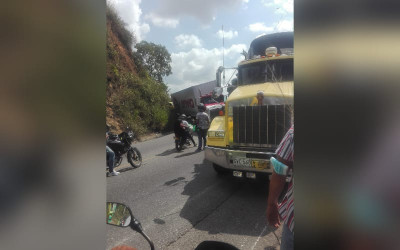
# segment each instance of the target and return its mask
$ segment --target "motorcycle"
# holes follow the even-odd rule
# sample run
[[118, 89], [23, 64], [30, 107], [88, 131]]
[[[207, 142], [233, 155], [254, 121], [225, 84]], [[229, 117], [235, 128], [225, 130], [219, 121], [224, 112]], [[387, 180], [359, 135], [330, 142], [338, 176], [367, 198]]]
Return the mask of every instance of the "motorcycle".
[[[186, 126], [185, 126], [181, 124], [180, 126], [184, 131], [182, 136], [176, 133], [175, 133], [174, 137], [175, 143], [175, 147], [177, 151], [181, 151], [183, 149], [183, 145], [185, 145], [189, 147], [193, 144], [192, 143], [190, 139], [192, 132], [195, 131], [195, 126], [194, 126], [189, 123], [188, 122]], [[193, 140], [193, 142], [195, 147], [196, 145]]]
[[141, 166], [142, 162], [142, 157], [140, 151], [136, 147], [132, 147], [131, 145], [133, 141], [134, 136], [133, 132], [128, 130], [116, 135], [110, 132], [107, 132], [108, 137], [107, 142], [107, 146], [113, 150], [115, 154], [115, 163], [114, 167], [118, 167], [121, 163], [124, 155], [127, 154], [127, 159], [132, 167], [137, 168]]
[[[131, 209], [127, 206], [123, 204], [114, 202], [106, 202], [106, 223], [110, 225], [121, 227], [130, 227], [134, 230], [138, 232], [146, 239], [150, 246], [151, 250], [155, 249], [153, 241], [150, 238], [144, 231], [142, 227], [140, 222], [133, 216]], [[218, 250], [216, 249], [225, 250], [239, 250], [239, 249], [227, 243], [215, 241], [202, 241], [194, 250]]]
[[187, 147], [191, 146], [191, 142], [190, 142], [189, 138], [188, 138], [185, 136], [180, 136], [176, 134], [174, 136], [175, 143], [175, 147], [177, 151], [181, 151], [182, 150], [184, 145], [189, 146]]

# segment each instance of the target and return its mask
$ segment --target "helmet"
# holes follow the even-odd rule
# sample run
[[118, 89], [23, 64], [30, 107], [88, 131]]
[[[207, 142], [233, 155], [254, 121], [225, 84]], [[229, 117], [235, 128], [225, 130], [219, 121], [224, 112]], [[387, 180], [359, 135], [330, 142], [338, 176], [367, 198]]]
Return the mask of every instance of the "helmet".
[[183, 114], [179, 117], [181, 120], [185, 120], [186, 119], [186, 115], [184, 114]]
[[203, 103], [200, 103], [198, 106], [198, 110], [201, 111], [205, 111], [206, 109]]

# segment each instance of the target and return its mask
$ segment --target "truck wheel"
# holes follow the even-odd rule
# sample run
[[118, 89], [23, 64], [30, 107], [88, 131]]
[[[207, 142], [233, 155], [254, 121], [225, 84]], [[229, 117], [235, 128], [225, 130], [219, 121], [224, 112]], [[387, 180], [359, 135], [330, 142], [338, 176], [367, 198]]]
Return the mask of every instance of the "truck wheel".
[[223, 175], [227, 173], [227, 170], [226, 170], [220, 166], [216, 164], [213, 163], [213, 167], [214, 169], [217, 173], [217, 174], [221, 176], [222, 175]]

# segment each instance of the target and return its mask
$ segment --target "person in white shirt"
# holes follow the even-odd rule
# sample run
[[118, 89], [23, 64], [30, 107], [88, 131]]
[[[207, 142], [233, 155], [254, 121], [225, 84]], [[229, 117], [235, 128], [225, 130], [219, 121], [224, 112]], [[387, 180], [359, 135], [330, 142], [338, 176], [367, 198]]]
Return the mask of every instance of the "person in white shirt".
[[210, 119], [209, 115], [205, 112], [206, 110], [206, 106], [205, 108], [204, 104], [200, 104], [198, 107], [199, 112], [197, 113], [196, 118], [197, 125], [198, 129], [198, 139], [199, 137], [198, 147], [197, 151], [201, 151], [206, 145], [206, 139], [207, 133], [210, 123]]

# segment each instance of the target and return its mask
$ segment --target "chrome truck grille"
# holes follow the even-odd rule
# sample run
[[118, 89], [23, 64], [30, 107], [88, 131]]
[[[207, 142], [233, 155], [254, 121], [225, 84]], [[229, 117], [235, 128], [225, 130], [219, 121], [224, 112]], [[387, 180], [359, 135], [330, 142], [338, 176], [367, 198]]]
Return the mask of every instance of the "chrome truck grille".
[[264, 147], [275, 147], [278, 145], [285, 134], [290, 127], [291, 123], [291, 106], [287, 105], [266, 105], [264, 106], [241, 106], [233, 107], [233, 144], [239, 146]]

